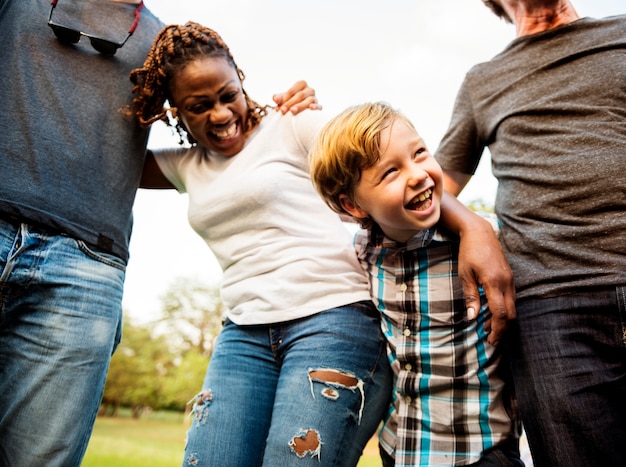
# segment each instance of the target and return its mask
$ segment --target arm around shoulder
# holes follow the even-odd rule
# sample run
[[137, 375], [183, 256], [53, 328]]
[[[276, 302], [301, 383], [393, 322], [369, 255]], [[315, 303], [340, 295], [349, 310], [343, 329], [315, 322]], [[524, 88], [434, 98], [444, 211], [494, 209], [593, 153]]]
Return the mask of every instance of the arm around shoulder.
[[471, 211], [450, 194], [444, 191], [441, 221], [443, 227], [457, 234], [460, 239], [458, 266], [458, 273], [463, 287], [468, 316], [473, 319], [480, 308], [480, 299], [479, 286], [484, 290], [492, 316], [486, 327], [491, 330], [488, 340], [492, 345], [496, 345], [503, 335], [507, 327], [509, 320], [515, 319], [515, 290], [513, 278], [513, 274], [492, 226], [489, 222]]

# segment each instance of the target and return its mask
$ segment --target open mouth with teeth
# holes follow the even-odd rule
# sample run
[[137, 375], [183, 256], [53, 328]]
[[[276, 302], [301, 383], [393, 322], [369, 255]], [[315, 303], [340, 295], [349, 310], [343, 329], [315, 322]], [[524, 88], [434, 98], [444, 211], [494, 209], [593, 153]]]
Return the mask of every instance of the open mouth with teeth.
[[407, 204], [405, 205], [405, 209], [418, 211], [424, 210], [430, 207], [432, 203], [432, 193], [433, 193], [432, 189], [428, 189], [418, 195], [414, 198]]
[[221, 143], [225, 143], [230, 141], [238, 136], [239, 132], [238, 130], [239, 126], [237, 122], [233, 122], [228, 128], [217, 130], [219, 129], [213, 129], [210, 133], [212, 137]]

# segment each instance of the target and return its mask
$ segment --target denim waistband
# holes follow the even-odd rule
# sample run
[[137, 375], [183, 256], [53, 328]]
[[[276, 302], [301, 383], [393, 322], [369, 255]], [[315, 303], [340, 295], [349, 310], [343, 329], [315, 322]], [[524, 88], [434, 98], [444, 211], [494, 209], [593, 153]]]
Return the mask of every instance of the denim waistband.
[[24, 217], [13, 214], [0, 211], [0, 220], [4, 221], [18, 228], [22, 224], [27, 224], [33, 228], [42, 232], [43, 233], [53, 235], [66, 235], [64, 232], [57, 228], [52, 227], [40, 222], [33, 221]]

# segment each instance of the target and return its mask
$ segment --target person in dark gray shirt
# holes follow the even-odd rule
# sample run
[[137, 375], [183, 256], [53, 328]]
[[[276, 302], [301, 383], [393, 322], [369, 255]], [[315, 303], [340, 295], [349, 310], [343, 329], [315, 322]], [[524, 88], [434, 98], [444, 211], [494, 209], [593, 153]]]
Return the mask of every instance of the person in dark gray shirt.
[[499, 180], [495, 209], [501, 224], [501, 240], [514, 274], [517, 293], [517, 318], [511, 343], [515, 381], [522, 415], [536, 466], [621, 465], [626, 457], [626, 238], [626, 15], [602, 19], [580, 18], [569, 1], [499, 0], [485, 3], [499, 15], [515, 23], [518, 37], [491, 61], [474, 66], [467, 75], [458, 94], [449, 128], [435, 156], [445, 170], [446, 188], [457, 195], [474, 172], [486, 146], [490, 150], [494, 175]]
[[[121, 302], [131, 226], [131, 210], [142, 169], [148, 133], [118, 111], [132, 99], [128, 75], [133, 67], [140, 65], [162, 23], [138, 1], [127, 2], [58, 0], [56, 6], [41, 0], [0, 0], [0, 100], [4, 109], [0, 114], [0, 355], [0, 466], [75, 466], [81, 463], [101, 399], [109, 361], [121, 335]], [[121, 45], [137, 17], [139, 21], [132, 35], [114, 54], [95, 51], [91, 39], [78, 35], [79, 43], [71, 43], [70, 30], [82, 31], [98, 39]]]

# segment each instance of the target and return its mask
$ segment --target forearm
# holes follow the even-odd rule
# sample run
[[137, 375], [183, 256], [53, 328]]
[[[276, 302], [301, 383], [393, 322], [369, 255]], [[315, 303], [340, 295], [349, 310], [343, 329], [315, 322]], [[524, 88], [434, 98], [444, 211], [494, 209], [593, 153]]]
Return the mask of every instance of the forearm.
[[464, 233], [476, 233], [482, 231], [489, 233], [490, 230], [493, 234], [493, 228], [489, 222], [473, 212], [459, 201], [455, 196], [444, 190], [441, 205], [441, 214], [440, 223], [445, 229], [455, 234], [461, 238]]
[[458, 264], [458, 274], [463, 286], [467, 311], [470, 319], [475, 318], [480, 307], [480, 286], [484, 291], [493, 317], [486, 324], [486, 328], [491, 331], [488, 341], [495, 346], [506, 331], [508, 321], [515, 318], [515, 292], [512, 272], [492, 226], [489, 222], [471, 211], [450, 194], [443, 192], [441, 223], [444, 228], [457, 235], [460, 241]]

